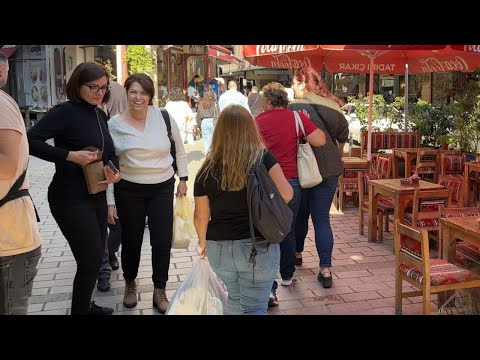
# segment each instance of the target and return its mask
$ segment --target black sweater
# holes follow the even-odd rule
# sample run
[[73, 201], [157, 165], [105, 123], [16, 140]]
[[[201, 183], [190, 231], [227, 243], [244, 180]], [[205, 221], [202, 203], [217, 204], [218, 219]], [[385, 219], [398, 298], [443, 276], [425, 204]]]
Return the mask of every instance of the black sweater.
[[[28, 136], [30, 151], [30, 155], [55, 163], [56, 171], [50, 186], [53, 196], [70, 200], [87, 198], [93, 196], [105, 196], [105, 192], [93, 195], [89, 195], [81, 166], [73, 162], [66, 160], [69, 151], [78, 151], [90, 145], [102, 150], [102, 135], [98, 125], [97, 114], [102, 128], [104, 140], [103, 153], [103, 160], [105, 164], [111, 159], [118, 169], [119, 166], [112, 139], [108, 130], [106, 114], [95, 106], [83, 101], [79, 103], [74, 103], [67, 101], [54, 107], [33, 127], [28, 132]], [[53, 138], [55, 146], [49, 145], [44, 141]]]

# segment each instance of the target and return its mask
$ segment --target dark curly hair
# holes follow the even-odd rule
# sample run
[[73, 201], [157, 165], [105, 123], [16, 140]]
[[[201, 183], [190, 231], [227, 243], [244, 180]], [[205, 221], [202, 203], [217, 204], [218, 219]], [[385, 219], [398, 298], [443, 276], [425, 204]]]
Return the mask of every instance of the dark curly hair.
[[288, 95], [284, 87], [280, 83], [276, 82], [271, 82], [266, 85], [262, 88], [263, 93], [263, 97], [275, 108], [287, 108], [288, 102]]

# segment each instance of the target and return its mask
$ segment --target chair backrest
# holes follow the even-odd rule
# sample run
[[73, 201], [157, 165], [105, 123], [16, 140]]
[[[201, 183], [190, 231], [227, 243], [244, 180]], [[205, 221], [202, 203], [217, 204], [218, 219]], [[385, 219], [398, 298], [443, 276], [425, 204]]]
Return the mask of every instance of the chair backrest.
[[362, 205], [365, 197], [369, 198], [368, 197], [368, 180], [378, 180], [383, 178], [380, 174], [375, 174], [363, 172], [359, 172], [358, 175], [358, 182], [359, 202], [360, 206]]
[[[440, 217], [439, 205], [443, 205], [446, 207], [450, 207], [449, 194], [451, 190], [447, 189], [425, 190], [416, 189], [414, 193], [412, 217], [412, 226], [418, 226], [419, 221], [423, 223], [422, 226], [430, 228], [434, 227], [438, 228], [438, 220]], [[432, 222], [428, 220], [434, 220]], [[434, 224], [436, 220], [437, 224]]]
[[465, 154], [451, 154], [441, 153], [440, 158], [440, 174], [458, 174], [463, 175], [465, 170], [465, 164], [466, 158]]
[[418, 175], [425, 174], [433, 174], [435, 180], [435, 175], [437, 171], [437, 150], [433, 149], [419, 149], [417, 153], [416, 164], [416, 171]]
[[442, 185], [451, 190], [450, 204], [458, 207], [462, 206], [463, 202], [464, 192], [465, 180], [458, 177], [454, 177], [450, 175], [441, 174], [439, 175], [438, 184]]
[[429, 263], [430, 259], [428, 233], [426, 230], [418, 230], [402, 223], [397, 219], [395, 219], [394, 248], [396, 252], [396, 256], [398, 261], [397, 266], [401, 268], [402, 264], [408, 265], [421, 272], [420, 276], [423, 276], [424, 280], [429, 284], [430, 272], [430, 268]]
[[382, 154], [377, 154], [376, 167], [375, 171], [376, 173], [381, 175], [385, 179], [389, 179], [391, 176], [391, 172], [393, 156], [392, 155]]
[[478, 206], [470, 207], [464, 207], [448, 208], [443, 205], [439, 205], [440, 217], [443, 218], [455, 217], [474, 216], [480, 216], [480, 203], [476, 205]]

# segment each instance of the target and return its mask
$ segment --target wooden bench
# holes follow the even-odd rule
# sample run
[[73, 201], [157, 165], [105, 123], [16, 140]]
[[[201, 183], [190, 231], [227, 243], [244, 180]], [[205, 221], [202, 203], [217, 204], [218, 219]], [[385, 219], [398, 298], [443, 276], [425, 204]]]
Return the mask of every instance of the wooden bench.
[[[418, 148], [420, 145], [421, 136], [420, 132], [371, 132], [372, 141], [371, 150], [372, 155], [382, 149], [405, 148]], [[368, 131], [361, 131], [361, 151], [362, 157], [366, 157], [367, 153], [368, 139]]]

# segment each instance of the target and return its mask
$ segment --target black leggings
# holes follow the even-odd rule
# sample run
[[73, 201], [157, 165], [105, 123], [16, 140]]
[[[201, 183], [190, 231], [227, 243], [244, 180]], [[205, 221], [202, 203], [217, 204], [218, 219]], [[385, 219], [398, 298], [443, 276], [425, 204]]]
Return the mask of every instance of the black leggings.
[[71, 315], [84, 314], [88, 314], [90, 309], [91, 297], [95, 286], [103, 252], [104, 252], [107, 230], [107, 208], [105, 196], [95, 196], [82, 200], [76, 200], [73, 203], [64, 198], [60, 199], [52, 197], [49, 193], [50, 210], [52, 214], [66, 239], [69, 244], [77, 264], [77, 271], [74, 279], [71, 310]]
[[153, 272], [152, 279], [155, 287], [165, 289], [168, 278], [168, 274], [173, 228], [173, 195], [175, 179], [173, 178], [158, 184], [139, 184], [122, 180], [115, 185], [115, 201], [122, 228], [122, 243], [121, 260], [124, 279], [131, 282], [136, 279], [140, 262], [142, 245], [145, 226], [145, 219], [148, 215], [148, 224], [150, 232], [150, 243], [152, 247], [152, 264]]

